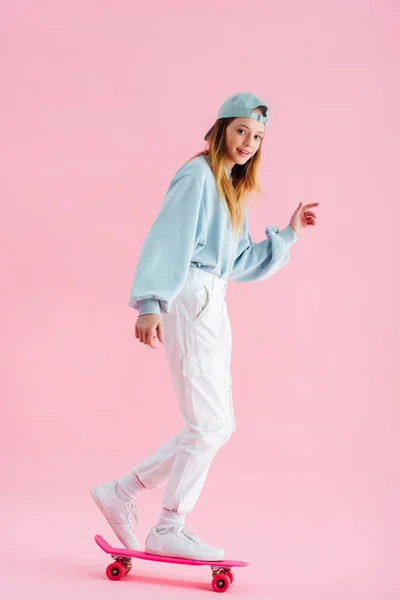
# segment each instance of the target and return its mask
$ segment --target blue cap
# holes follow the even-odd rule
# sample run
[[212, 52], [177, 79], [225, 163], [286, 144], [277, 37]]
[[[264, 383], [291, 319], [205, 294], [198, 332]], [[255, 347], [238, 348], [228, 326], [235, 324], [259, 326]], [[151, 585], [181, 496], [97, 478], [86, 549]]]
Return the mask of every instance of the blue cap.
[[[221, 106], [218, 113], [217, 119], [232, 117], [249, 117], [266, 124], [268, 120], [268, 106], [261, 98], [251, 93], [245, 92], [237, 93], [225, 100]], [[257, 113], [253, 113], [254, 109], [259, 106], [264, 108], [263, 115]], [[205, 135], [204, 140], [207, 140], [214, 126], [214, 124]]]

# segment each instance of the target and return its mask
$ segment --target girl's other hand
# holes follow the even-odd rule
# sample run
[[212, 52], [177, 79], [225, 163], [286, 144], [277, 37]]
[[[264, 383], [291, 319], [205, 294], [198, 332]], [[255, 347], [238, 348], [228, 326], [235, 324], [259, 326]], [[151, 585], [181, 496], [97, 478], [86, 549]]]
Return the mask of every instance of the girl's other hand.
[[159, 314], [146, 314], [138, 317], [135, 326], [135, 336], [142, 343], [149, 345], [151, 348], [156, 349], [155, 341], [157, 337], [162, 344], [163, 340], [161, 324], [161, 318]]
[[316, 226], [316, 221], [317, 215], [309, 209], [319, 205], [319, 203], [313, 203], [303, 206], [301, 201], [298, 207], [292, 216], [289, 225], [296, 233], [300, 238], [300, 236], [308, 226]]

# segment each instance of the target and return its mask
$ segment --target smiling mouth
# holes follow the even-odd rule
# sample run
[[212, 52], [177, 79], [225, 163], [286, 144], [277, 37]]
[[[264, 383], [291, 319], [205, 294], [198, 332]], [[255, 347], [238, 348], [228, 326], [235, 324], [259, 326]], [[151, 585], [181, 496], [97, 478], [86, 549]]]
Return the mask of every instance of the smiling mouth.
[[237, 149], [238, 153], [242, 155], [243, 156], [247, 156], [251, 153], [248, 152], [245, 152], [239, 149]]

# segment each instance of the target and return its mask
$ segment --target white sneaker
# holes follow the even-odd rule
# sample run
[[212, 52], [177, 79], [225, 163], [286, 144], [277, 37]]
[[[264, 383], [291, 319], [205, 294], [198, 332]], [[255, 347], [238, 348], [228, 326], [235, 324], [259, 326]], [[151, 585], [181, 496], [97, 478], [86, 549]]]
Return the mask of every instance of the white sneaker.
[[177, 525], [169, 529], [157, 531], [156, 527], [152, 527], [146, 540], [145, 551], [147, 553], [164, 556], [209, 561], [215, 561], [224, 560], [225, 556], [223, 549], [211, 546], [203, 542], [199, 539], [194, 531], [190, 532], [182, 525]]
[[101, 511], [106, 518], [117, 537], [126, 548], [136, 550], [140, 550], [140, 544], [133, 531], [132, 524], [132, 513], [137, 524], [138, 522], [137, 508], [133, 501], [126, 501], [121, 499], [116, 492], [116, 481], [111, 481], [98, 486], [90, 490], [91, 495], [94, 500]]

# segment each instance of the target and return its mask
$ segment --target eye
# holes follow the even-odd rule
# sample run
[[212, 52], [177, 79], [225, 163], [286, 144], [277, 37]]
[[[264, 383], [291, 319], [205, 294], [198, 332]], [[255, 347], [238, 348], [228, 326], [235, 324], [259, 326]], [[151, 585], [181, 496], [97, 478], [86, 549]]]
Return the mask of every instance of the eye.
[[[246, 132], [242, 129], [238, 129], [237, 131], [240, 133], [241, 132]], [[261, 141], [262, 139], [262, 137], [261, 136], [257, 134], [256, 137], [258, 137]]]

